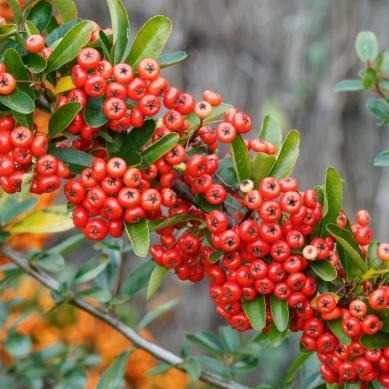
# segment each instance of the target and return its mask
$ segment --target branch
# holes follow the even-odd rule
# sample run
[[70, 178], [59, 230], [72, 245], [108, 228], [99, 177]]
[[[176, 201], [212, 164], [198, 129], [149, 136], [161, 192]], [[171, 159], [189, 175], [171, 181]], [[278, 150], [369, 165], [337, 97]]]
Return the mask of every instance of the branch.
[[[185, 361], [178, 356], [158, 345], [145, 339], [132, 329], [112, 315], [89, 303], [79, 298], [76, 298], [68, 302], [73, 305], [101, 320], [123, 335], [128, 339], [136, 346], [148, 352], [161, 361], [173, 365], [180, 365]], [[15, 251], [7, 245], [3, 245], [1, 250], [10, 260], [43, 285], [53, 291], [59, 291], [59, 284], [56, 280], [46, 273], [32, 267], [27, 258], [22, 254]], [[224, 378], [205, 369], [201, 372], [200, 380], [221, 389], [250, 389], [238, 383]], [[185, 370], [179, 366], [174, 366], [182, 370]]]

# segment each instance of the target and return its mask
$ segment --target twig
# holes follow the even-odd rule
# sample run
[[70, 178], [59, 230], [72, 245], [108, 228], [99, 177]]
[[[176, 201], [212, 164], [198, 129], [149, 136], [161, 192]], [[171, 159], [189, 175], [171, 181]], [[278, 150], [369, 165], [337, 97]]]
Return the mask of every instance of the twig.
[[[130, 340], [135, 346], [148, 352], [161, 361], [175, 366], [179, 369], [184, 370], [180, 365], [185, 361], [182, 358], [154, 343], [147, 340], [141, 336], [131, 328], [111, 314], [106, 312], [82, 299], [76, 298], [69, 301], [69, 304], [73, 305], [92, 315], [107, 324]], [[22, 254], [15, 251], [7, 245], [3, 245], [1, 250], [10, 260], [43, 285], [53, 291], [59, 291], [59, 284], [56, 280], [46, 273], [39, 270], [31, 266], [27, 258]], [[250, 389], [238, 383], [224, 378], [205, 369], [201, 372], [200, 380], [221, 389]]]

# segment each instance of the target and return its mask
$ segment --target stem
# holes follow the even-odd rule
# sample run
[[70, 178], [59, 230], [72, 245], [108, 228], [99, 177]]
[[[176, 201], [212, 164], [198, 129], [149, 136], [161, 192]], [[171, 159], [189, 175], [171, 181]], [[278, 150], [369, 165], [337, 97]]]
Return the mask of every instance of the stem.
[[[184, 362], [184, 359], [156, 344], [145, 339], [136, 332], [130, 327], [112, 315], [93, 305], [79, 298], [73, 298], [69, 303], [90, 314], [107, 324], [131, 341], [135, 346], [148, 352], [161, 361], [173, 365], [179, 369], [185, 371], [180, 365]], [[59, 284], [56, 280], [46, 273], [39, 270], [31, 266], [27, 258], [22, 254], [15, 251], [7, 245], [3, 245], [2, 251], [10, 260], [43, 285], [53, 291], [59, 291]], [[226, 379], [205, 369], [202, 369], [200, 380], [221, 389], [249, 389], [249, 388], [231, 380]]]

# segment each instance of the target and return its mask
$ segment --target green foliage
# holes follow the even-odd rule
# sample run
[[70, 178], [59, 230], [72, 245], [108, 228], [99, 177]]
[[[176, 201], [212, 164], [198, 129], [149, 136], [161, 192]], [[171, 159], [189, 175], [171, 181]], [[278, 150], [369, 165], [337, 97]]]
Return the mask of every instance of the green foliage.
[[82, 107], [80, 103], [76, 102], [71, 102], [61, 106], [61, 107], [56, 110], [50, 118], [49, 123], [49, 137], [53, 137], [63, 132], [71, 123]]
[[245, 143], [243, 139], [239, 133], [237, 135], [231, 144], [232, 161], [233, 161], [236, 174], [239, 181], [242, 181], [250, 178], [250, 163], [249, 154]]
[[149, 280], [147, 291], [147, 300], [151, 299], [155, 294], [158, 290], [162, 284], [168, 273], [168, 269], [165, 267], [161, 267], [163, 266], [156, 265], [151, 274]]
[[124, 352], [118, 356], [118, 357], [114, 362], [103, 374], [97, 386], [97, 389], [118, 389], [122, 387], [126, 364], [128, 358], [130, 354], [129, 352]]
[[265, 298], [262, 294], [254, 300], [249, 302], [245, 302], [243, 306], [244, 311], [249, 319], [251, 324], [254, 329], [260, 333], [266, 325], [266, 307]]
[[139, 222], [135, 224], [126, 224], [125, 228], [128, 236], [132, 245], [133, 250], [136, 255], [142, 258], [147, 256], [149, 251], [150, 243], [150, 234], [148, 224], [146, 219], [144, 219]]

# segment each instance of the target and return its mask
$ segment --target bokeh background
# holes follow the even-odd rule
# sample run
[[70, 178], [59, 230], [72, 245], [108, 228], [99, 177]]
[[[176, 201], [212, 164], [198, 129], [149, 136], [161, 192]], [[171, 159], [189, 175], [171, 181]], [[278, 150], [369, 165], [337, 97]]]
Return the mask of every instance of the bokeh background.
[[[190, 55], [188, 60], [166, 72], [173, 83], [199, 97], [204, 89], [208, 88], [220, 91], [225, 100], [247, 111], [259, 128], [264, 114], [271, 113], [286, 131], [294, 127], [302, 132], [301, 157], [295, 173], [304, 187], [321, 183], [327, 166], [331, 165], [337, 168], [345, 180], [345, 208], [351, 215], [357, 208], [368, 208], [374, 219], [373, 226], [377, 239], [389, 239], [389, 169], [372, 167], [374, 156], [380, 151], [389, 147], [389, 135], [388, 128], [378, 126], [365, 109], [366, 94], [333, 94], [333, 87], [338, 80], [355, 76], [360, 66], [354, 51], [354, 39], [359, 30], [372, 29], [383, 44], [389, 47], [388, 0], [287, 0], [126, 0], [133, 33], [150, 17], [156, 14], [166, 14], [173, 20], [174, 29], [166, 51], [185, 50]], [[220, 322], [214, 313], [214, 307], [207, 297], [207, 285], [201, 284], [195, 286], [179, 283], [172, 277], [164, 284], [163, 293], [146, 307], [142, 298], [137, 308], [139, 313], [173, 297], [180, 297], [181, 303], [177, 309], [154, 324], [151, 330], [163, 345], [177, 351], [183, 343], [186, 333], [207, 329], [215, 329]], [[82, 17], [94, 19], [104, 26], [108, 25], [109, 14], [104, 0], [77, 0]], [[279, 364], [287, 363], [288, 355], [281, 351], [278, 356]], [[133, 258], [131, 263], [136, 264], [140, 261]]]

